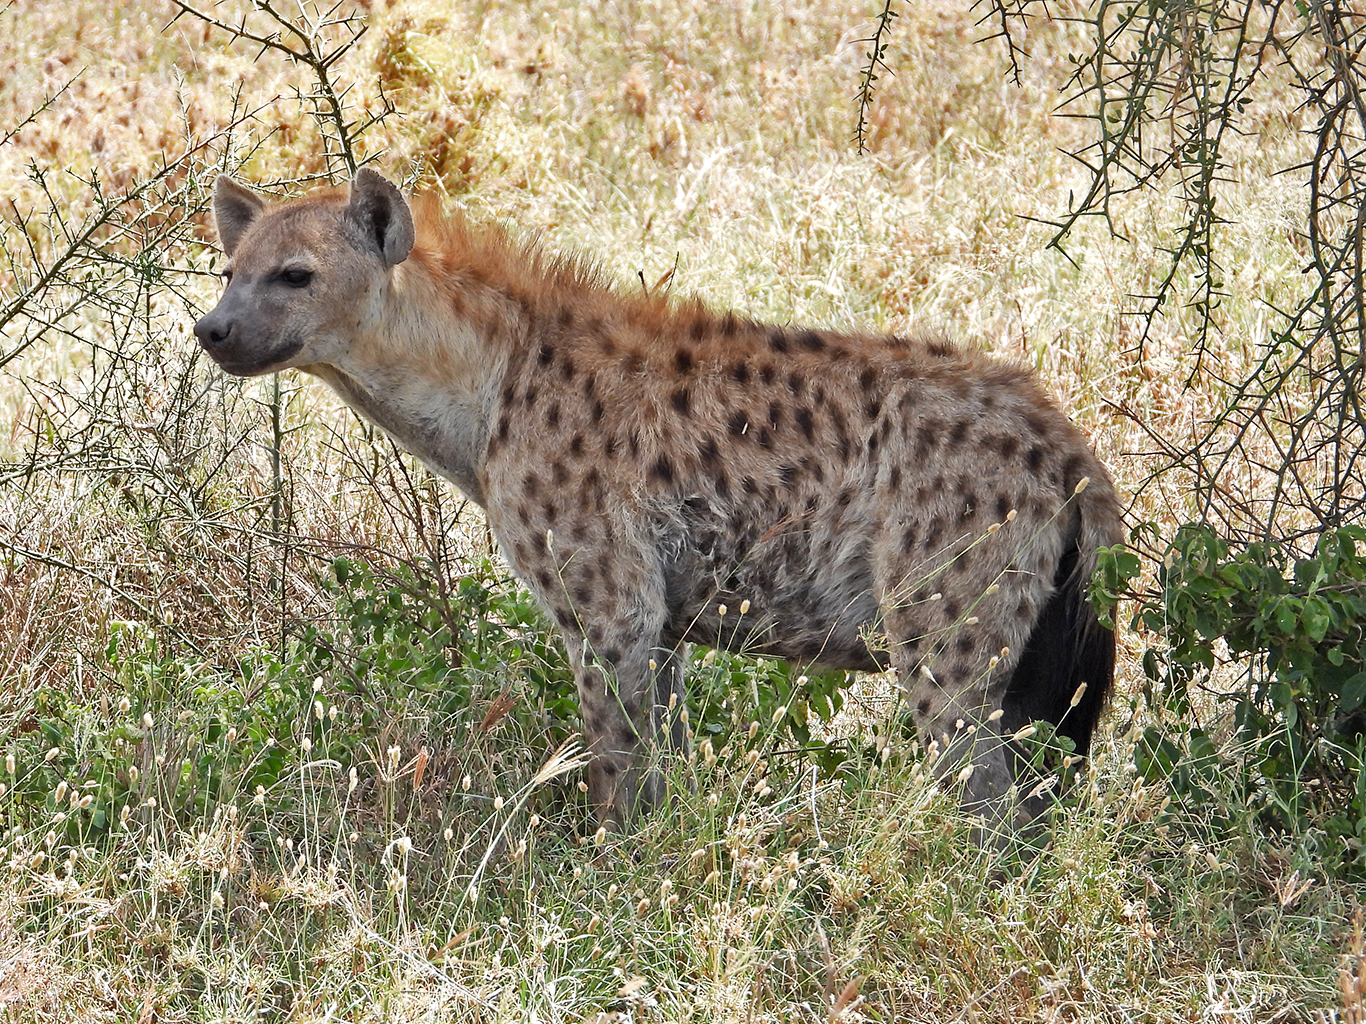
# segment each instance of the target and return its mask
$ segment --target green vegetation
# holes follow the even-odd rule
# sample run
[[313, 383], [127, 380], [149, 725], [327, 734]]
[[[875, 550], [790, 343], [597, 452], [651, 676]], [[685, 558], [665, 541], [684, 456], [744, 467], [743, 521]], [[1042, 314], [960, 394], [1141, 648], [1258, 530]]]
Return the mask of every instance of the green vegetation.
[[[1315, 516], [1302, 499], [1334, 465], [1354, 467], [1352, 330], [1332, 332], [1327, 348], [1295, 345], [1346, 308], [1299, 272], [1312, 260], [1349, 283], [1347, 203], [1303, 195], [1274, 173], [1339, 148], [1353, 168], [1350, 135], [1306, 136], [1322, 114], [1290, 87], [1327, 82], [1346, 89], [1340, 50], [1318, 61], [1305, 20], [1277, 38], [1295, 63], [1260, 62], [1254, 89], [1228, 69], [1226, 35], [1190, 20], [1190, 46], [1158, 52], [1129, 44], [1190, 5], [1130, 5], [1113, 23], [1013, 20], [1029, 5], [987, 5], [1013, 34], [1004, 50], [974, 13], [908, 4], [897, 12], [866, 111], [862, 155], [856, 87], [881, 4], [16, 4], [0, 8], [0, 1020], [971, 1021], [1361, 1021], [1365, 997], [1361, 665], [1366, 539], [1350, 471]], [[216, 255], [208, 244], [207, 190], [220, 169], [287, 194], [368, 161], [478, 217], [598, 258], [621, 283], [694, 294], [768, 319], [936, 327], [1032, 364], [1088, 432], [1132, 501], [1130, 550], [1113, 552], [1095, 586], [1122, 629], [1116, 707], [1083, 765], [1029, 740], [1041, 762], [1082, 770], [1034, 849], [977, 851], [952, 794], [934, 784], [885, 676], [821, 675], [806, 667], [697, 651], [689, 668], [695, 754], [665, 766], [673, 808], [624, 838], [596, 831], [583, 793], [578, 714], [556, 638], [507, 574], [474, 510], [299, 376], [240, 382], [203, 364], [188, 327], [214, 298]], [[1145, 90], [1155, 112], [1170, 85], [1182, 110], [1215, 108], [1231, 96], [1243, 129], [1165, 166], [1120, 134], [1152, 125], [1122, 111], [1101, 218], [1071, 217], [1094, 179], [1066, 153], [1087, 153], [1097, 124], [1057, 117], [1060, 90], [1095, 80]], [[1182, 204], [1128, 184], [1161, 165], [1192, 186]], [[1118, 66], [1070, 60], [1103, 32]], [[1250, 532], [1274, 494], [1279, 538]], [[1200, 74], [1225, 88], [1202, 108], [1190, 98]], [[1161, 296], [1160, 314], [1135, 321], [1131, 296]], [[1066, 258], [1048, 248], [1064, 220]]]

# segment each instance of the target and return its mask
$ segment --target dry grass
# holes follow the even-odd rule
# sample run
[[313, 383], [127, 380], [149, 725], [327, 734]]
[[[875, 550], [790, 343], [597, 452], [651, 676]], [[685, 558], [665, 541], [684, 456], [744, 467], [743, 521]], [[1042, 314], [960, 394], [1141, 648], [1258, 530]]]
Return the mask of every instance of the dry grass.
[[[476, 517], [361, 427], [316, 383], [227, 380], [200, 364], [188, 328], [216, 292], [203, 201], [220, 167], [265, 184], [327, 176], [317, 125], [299, 111], [300, 71], [151, 0], [118, 5], [17, 0], [0, 9], [0, 137], [55, 93], [51, 105], [0, 148], [0, 183], [44, 259], [62, 243], [42, 229], [52, 209], [74, 223], [98, 209], [90, 180], [116, 195], [188, 152], [145, 201], [96, 237], [113, 252], [150, 254], [157, 273], [106, 264], [92, 280], [129, 301], [88, 301], [0, 371], [0, 667], [0, 752], [24, 751], [0, 794], [0, 1007], [25, 1020], [359, 1019], [607, 1021], [1299, 1020], [1360, 1017], [1358, 976], [1338, 972], [1359, 890], [1305, 876], [1284, 850], [1212, 831], [1204, 845], [1157, 823], [1161, 796], [1128, 775], [1128, 736], [1107, 738], [1081, 804], [1020, 879], [996, 883], [943, 796], [898, 752], [862, 788], [820, 783], [778, 755], [765, 726], [746, 753], [680, 768], [682, 825], [656, 820], [630, 841], [595, 847], [570, 784], [535, 777], [552, 741], [422, 697], [361, 728], [367, 704], [336, 669], [315, 698], [340, 707], [361, 782], [352, 794], [345, 764], [311, 756], [313, 692], [273, 697], [261, 651], [285, 660], [303, 625], [332, 616], [318, 573], [339, 552], [415, 564], [444, 559], [452, 584], [489, 549]], [[1160, 197], [1138, 196], [1119, 212], [1126, 239], [1088, 228], [1059, 256], [1041, 225], [1084, 180], [1063, 152], [1083, 129], [1054, 115], [1073, 28], [1039, 25], [1020, 88], [962, 9], [904, 5], [865, 156], [853, 153], [854, 92], [870, 8], [854, 3], [447, 3], [365, 3], [369, 32], [337, 71], [357, 112], [378, 109], [377, 80], [397, 112], [361, 141], [383, 170], [556, 247], [590, 252], [629, 287], [639, 277], [771, 320], [889, 327], [926, 322], [1032, 364], [1094, 440], [1141, 519], [1178, 523], [1191, 509], [1178, 479], [1137, 491], [1155, 465], [1149, 439], [1117, 405], [1163, 436], [1186, 437], [1222, 398], [1208, 375], [1188, 387], [1190, 324], [1169, 309], [1141, 361], [1133, 358], [1128, 296], [1150, 291], [1176, 211]], [[1229, 292], [1215, 365], [1229, 379], [1248, 367], [1301, 283], [1296, 233], [1304, 197], [1270, 171], [1303, 159], [1297, 112], [1269, 89], [1252, 112], [1261, 131], [1234, 141], [1224, 210]], [[117, 779], [125, 826], [68, 830], [92, 764]], [[56, 783], [40, 754], [59, 744], [72, 792], [48, 799], [54, 830], [19, 825], [19, 794]], [[22, 286], [26, 249], [11, 214], [2, 229], [13, 254], [0, 302]], [[1124, 636], [1119, 715], [1137, 686], [1140, 639]], [[250, 781], [275, 750], [290, 765], [263, 804]], [[33, 326], [20, 317], [0, 341], [3, 354]], [[194, 774], [208, 751], [224, 774]], [[483, 694], [520, 685], [512, 669]], [[1252, 469], [1228, 486], [1257, 493]], [[250, 710], [269, 698], [273, 722]]]

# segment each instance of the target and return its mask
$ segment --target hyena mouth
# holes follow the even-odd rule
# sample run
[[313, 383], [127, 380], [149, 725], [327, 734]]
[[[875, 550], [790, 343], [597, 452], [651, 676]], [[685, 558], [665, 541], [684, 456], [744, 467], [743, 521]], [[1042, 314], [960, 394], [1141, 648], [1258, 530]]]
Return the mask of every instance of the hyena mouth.
[[261, 375], [285, 368], [285, 364], [303, 348], [303, 341], [297, 341], [265, 355], [252, 358], [243, 358], [239, 353], [218, 351], [205, 346], [206, 350], [220, 368], [230, 374], [247, 377]]

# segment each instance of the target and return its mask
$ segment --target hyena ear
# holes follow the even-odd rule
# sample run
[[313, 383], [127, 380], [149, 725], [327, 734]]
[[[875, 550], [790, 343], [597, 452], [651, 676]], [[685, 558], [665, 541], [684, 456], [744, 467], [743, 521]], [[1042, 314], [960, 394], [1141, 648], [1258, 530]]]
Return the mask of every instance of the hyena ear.
[[373, 244], [388, 266], [395, 266], [407, 259], [415, 240], [414, 224], [409, 206], [397, 188], [376, 171], [364, 166], [358, 170], [352, 183], [346, 214], [360, 229], [367, 242]]
[[216, 182], [214, 197], [214, 210], [216, 227], [220, 243], [226, 255], [231, 256], [245, 231], [265, 208], [265, 201], [254, 192], [238, 183], [226, 175], [220, 175]]

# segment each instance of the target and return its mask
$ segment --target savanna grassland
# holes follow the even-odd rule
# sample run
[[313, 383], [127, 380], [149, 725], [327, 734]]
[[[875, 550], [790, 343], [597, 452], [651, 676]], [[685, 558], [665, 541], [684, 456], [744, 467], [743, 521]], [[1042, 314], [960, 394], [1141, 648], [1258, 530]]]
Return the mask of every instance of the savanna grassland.
[[[593, 831], [563, 654], [525, 593], [511, 583], [477, 512], [302, 376], [230, 380], [198, 353], [189, 328], [220, 288], [207, 199], [222, 170], [281, 195], [347, 175], [316, 72], [227, 28], [273, 31], [252, 4], [203, 0], [201, 17], [164, 3], [10, 0], [0, 18], [0, 702], [0, 1020], [89, 1021], [1362, 1021], [1360, 886], [1316, 872], [1312, 848], [1260, 833], [1247, 816], [1190, 813], [1134, 771], [1134, 739], [1155, 714], [1139, 697], [1147, 635], [1122, 629], [1118, 691], [1087, 770], [1037, 855], [977, 851], [953, 800], [927, 774], [886, 677], [860, 678], [836, 712], [826, 683], [773, 663], [694, 652], [696, 755], [670, 770], [678, 806], [624, 838]], [[1058, 116], [1079, 25], [1034, 22], [1018, 85], [967, 4], [907, 4], [895, 23], [862, 154], [854, 147], [857, 87], [874, 6], [842, 2], [372, 3], [317, 35], [323, 50], [367, 31], [325, 68], [358, 158], [480, 221], [498, 221], [553, 250], [587, 253], [625, 288], [665, 289], [772, 321], [899, 330], [925, 324], [1032, 365], [1112, 468], [1134, 521], [1170, 529], [1193, 514], [1185, 479], [1162, 469], [1154, 438], [1189, 439], [1256, 359], [1304, 288], [1301, 179], [1274, 173], [1307, 159], [1302, 111], [1271, 74], [1226, 147], [1219, 233], [1227, 296], [1197, 373], [1189, 309], [1170, 304], [1138, 348], [1129, 297], [1152, 292], [1182, 210], [1163, 192], [1134, 192], [1111, 209], [1119, 235], [1086, 221], [1056, 251], [1048, 225], [1088, 179], [1068, 154], [1095, 125]], [[1227, 470], [1227, 492], [1255, 496], [1270, 471], [1251, 459]], [[321, 12], [280, 1], [277, 12], [301, 26]], [[1219, 701], [1195, 702], [1217, 736]]]

